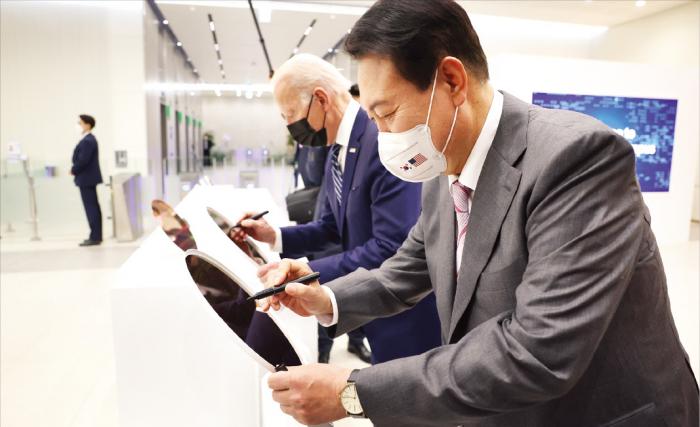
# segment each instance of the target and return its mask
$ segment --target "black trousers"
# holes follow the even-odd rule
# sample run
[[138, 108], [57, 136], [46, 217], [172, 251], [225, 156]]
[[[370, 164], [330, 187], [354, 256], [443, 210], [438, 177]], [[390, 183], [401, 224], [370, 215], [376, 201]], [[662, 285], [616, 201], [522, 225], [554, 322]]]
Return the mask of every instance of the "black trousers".
[[96, 189], [96, 186], [79, 186], [80, 192], [86, 214], [91, 231], [90, 234], [89, 239], [95, 241], [102, 241], [102, 215], [98, 200]]

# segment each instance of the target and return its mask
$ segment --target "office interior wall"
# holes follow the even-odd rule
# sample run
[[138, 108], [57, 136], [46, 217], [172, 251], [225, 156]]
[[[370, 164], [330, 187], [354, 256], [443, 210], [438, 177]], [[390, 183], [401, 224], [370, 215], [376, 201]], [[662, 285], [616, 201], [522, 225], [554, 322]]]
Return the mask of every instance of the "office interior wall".
[[[591, 59], [595, 59], [672, 66], [700, 68], [700, 3], [692, 2], [654, 15], [609, 28], [606, 34], [593, 42], [591, 50]], [[696, 162], [695, 184], [692, 199], [692, 219], [700, 222], [700, 163]], [[655, 78], [662, 81], [670, 77], [658, 74]], [[700, 139], [694, 142], [700, 145]], [[693, 179], [690, 175], [685, 179]], [[682, 104], [679, 109], [685, 108]]]
[[[697, 68], [638, 64], [616, 62], [518, 55], [502, 55], [492, 58], [491, 75], [494, 85], [527, 102], [532, 102], [533, 92], [649, 98], [678, 100], [669, 192], [643, 193], [645, 202], [650, 209], [653, 229], [660, 244], [688, 242], [689, 236], [692, 199], [695, 181], [700, 134], [697, 125], [697, 118], [700, 114], [700, 107], [698, 73]], [[657, 79], [659, 75], [668, 76], [668, 81]], [[521, 70], [517, 74], [511, 70]]]
[[[143, 1], [102, 2], [2, 1], [0, 5], [0, 85], [2, 89], [0, 100], [0, 156], [2, 168], [2, 224], [11, 222], [21, 229], [29, 215], [26, 179], [23, 175], [21, 165], [7, 161], [7, 141], [21, 141], [23, 154], [28, 155], [38, 180], [37, 201], [41, 232], [55, 226], [62, 234], [77, 230], [86, 231], [87, 225], [78, 190], [73, 184], [73, 177], [69, 175], [72, 153], [80, 138], [75, 129], [79, 114], [91, 114], [96, 120], [95, 135], [99, 143], [101, 169], [105, 182], [109, 182], [109, 176], [121, 172], [145, 172], [145, 145], [146, 135], [145, 108], [143, 96], [143, 40], [142, 19]], [[105, 218], [110, 215], [109, 188], [99, 185], [98, 192]], [[126, 168], [116, 168], [115, 150], [127, 151], [128, 164]], [[44, 177], [44, 166], [55, 166], [57, 175], [49, 180]], [[105, 224], [104, 237], [111, 235], [110, 226]]]
[[609, 28], [606, 34], [593, 42], [590, 58], [606, 60], [650, 64], [696, 67], [700, 66], [700, 3], [692, 2], [657, 14]]
[[696, 222], [700, 221], [700, 163], [699, 159], [696, 169], [696, 174], [694, 190], [692, 211], [691, 215], [691, 219]]
[[[201, 142], [198, 131], [194, 130], [194, 120], [198, 123], [202, 121], [201, 92], [197, 91], [192, 94], [184, 91], [168, 89], [167, 84], [193, 84], [198, 81], [186, 59], [149, 6], [145, 7], [143, 23], [144, 31], [145, 82], [146, 116], [148, 131], [148, 163], [152, 173], [150, 180], [153, 184], [152, 198], [164, 199], [173, 203], [180, 199], [178, 194], [167, 194], [167, 181], [177, 180], [178, 166], [181, 166], [180, 172], [188, 172], [188, 156], [190, 157], [189, 171], [195, 171], [195, 163], [191, 158], [195, 156], [201, 159]], [[165, 124], [166, 132], [165, 138], [167, 151], [162, 153], [161, 105], [169, 106], [169, 114]], [[187, 133], [188, 129], [190, 138], [187, 145]], [[182, 120], [178, 120], [178, 112], [181, 113]], [[156, 90], [153, 85], [160, 85]], [[187, 127], [188, 116], [190, 123]]]
[[[143, 41], [141, 23], [142, 2], [124, 1], [120, 7], [93, 5], [88, 2], [61, 3], [49, 2], [0, 2], [1, 42], [0, 82], [2, 86], [0, 139], [4, 143], [14, 140], [21, 141], [23, 152], [34, 158], [52, 160], [69, 159], [79, 138], [74, 129], [79, 114], [92, 114], [97, 122], [94, 132], [100, 143], [101, 166], [106, 174], [115, 170], [114, 150], [127, 150], [131, 157], [143, 157], [145, 134], [144, 108], [142, 96], [143, 76]], [[0, 156], [6, 159], [7, 153], [4, 146]]]
[[228, 151], [233, 150], [239, 147], [252, 148], [265, 147], [274, 156], [285, 154], [288, 133], [285, 120], [280, 116], [280, 112], [271, 94], [267, 93], [249, 100], [243, 94], [240, 98], [234, 94], [228, 93], [220, 97], [212, 96], [206, 96], [202, 98], [203, 132], [213, 132], [216, 145], [214, 149]]

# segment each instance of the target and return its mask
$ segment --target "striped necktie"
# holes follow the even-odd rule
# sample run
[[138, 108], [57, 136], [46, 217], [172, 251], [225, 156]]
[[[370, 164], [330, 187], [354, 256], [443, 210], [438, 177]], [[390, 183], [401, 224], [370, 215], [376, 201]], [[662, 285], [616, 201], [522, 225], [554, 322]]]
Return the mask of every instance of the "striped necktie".
[[335, 142], [331, 147], [332, 163], [332, 175], [334, 186], [335, 193], [337, 201], [340, 207], [341, 201], [343, 178], [338, 158], [339, 153], [341, 146]]
[[457, 219], [458, 226], [457, 233], [457, 240], [456, 263], [457, 276], [459, 276], [459, 272], [460, 268], [467, 226], [469, 219], [469, 203], [470, 189], [462, 184], [457, 180], [452, 183], [452, 193]]

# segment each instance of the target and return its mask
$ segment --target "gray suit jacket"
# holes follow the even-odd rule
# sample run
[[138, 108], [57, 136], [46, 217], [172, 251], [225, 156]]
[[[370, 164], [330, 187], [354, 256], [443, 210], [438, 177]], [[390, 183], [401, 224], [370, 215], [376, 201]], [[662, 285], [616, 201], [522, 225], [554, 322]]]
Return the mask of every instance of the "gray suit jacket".
[[459, 279], [455, 272], [455, 213], [446, 175], [424, 184], [422, 216], [397, 254], [374, 271], [360, 270], [328, 284], [337, 296], [339, 323], [328, 330], [332, 336], [350, 331], [375, 318], [390, 316], [408, 309], [433, 290], [436, 294], [444, 345], [423, 355], [392, 361], [361, 370], [356, 383], [361, 404], [376, 426], [435, 426], [594, 427], [685, 427], [698, 425], [698, 389], [671, 315], [663, 266], [635, 174], [635, 157], [630, 143], [596, 120], [578, 113], [542, 109], [505, 94], [504, 107], [498, 130], [478, 181], [465, 240]]

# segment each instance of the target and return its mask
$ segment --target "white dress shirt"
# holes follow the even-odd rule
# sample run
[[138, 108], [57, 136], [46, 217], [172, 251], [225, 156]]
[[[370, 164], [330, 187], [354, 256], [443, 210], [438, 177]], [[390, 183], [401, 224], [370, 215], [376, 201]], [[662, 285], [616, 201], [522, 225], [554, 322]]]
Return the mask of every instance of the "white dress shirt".
[[484, 164], [487, 154], [492, 144], [501, 118], [503, 106], [503, 94], [494, 89], [494, 97], [487, 117], [481, 132], [462, 170], [459, 175], [449, 175], [448, 183], [450, 194], [452, 194], [452, 184], [458, 180], [463, 185], [471, 190], [468, 203], [470, 213], [474, 195], [476, 191], [477, 182]]
[[[458, 175], [450, 175], [448, 180], [450, 195], [452, 190], [451, 184], [457, 180], [472, 190], [468, 201], [470, 210], [478, 179], [482, 169], [488, 152], [492, 144], [499, 125], [502, 114], [504, 96], [498, 91], [494, 89], [494, 95], [486, 120], [478, 138], [460, 174]], [[337, 324], [338, 320], [338, 309], [336, 299], [333, 292], [330, 288], [323, 286], [331, 300], [333, 310], [333, 314], [318, 315], [316, 318], [322, 326], [327, 327]]]

